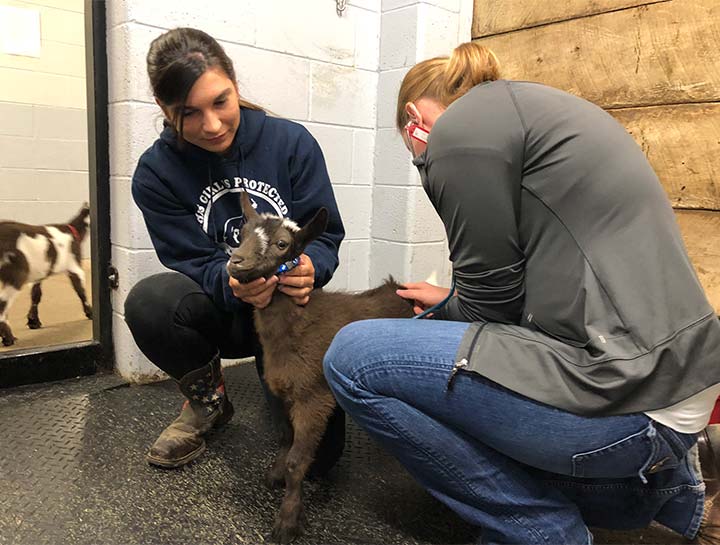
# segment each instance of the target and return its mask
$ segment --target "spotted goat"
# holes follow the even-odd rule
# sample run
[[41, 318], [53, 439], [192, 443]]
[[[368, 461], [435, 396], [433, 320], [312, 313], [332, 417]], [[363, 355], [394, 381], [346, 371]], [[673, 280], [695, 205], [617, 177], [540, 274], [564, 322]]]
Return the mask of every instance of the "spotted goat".
[[49, 276], [66, 272], [80, 300], [86, 317], [92, 319], [92, 309], [87, 300], [85, 288], [85, 275], [81, 265], [81, 245], [89, 230], [89, 208], [86, 203], [74, 218], [66, 224], [32, 225], [9, 221], [0, 221], [0, 334], [3, 346], [11, 346], [17, 341], [8, 322], [8, 311], [14, 299], [25, 284], [32, 283], [31, 296], [31, 306], [27, 316], [27, 324], [30, 329], [36, 329], [42, 326], [38, 313], [38, 306], [42, 297], [41, 282]]
[[[272, 393], [283, 401], [285, 412], [280, 431], [280, 447], [276, 458], [266, 476], [266, 483], [272, 487], [285, 487], [285, 495], [271, 533], [271, 539], [285, 545], [303, 532], [304, 510], [302, 499], [302, 482], [314, 458], [329, 419], [336, 407], [336, 402], [324, 377], [322, 365], [324, 355], [334, 336], [343, 326], [358, 320], [374, 318], [407, 318], [413, 316], [412, 305], [394, 293], [400, 286], [390, 278], [381, 287], [358, 293], [349, 293], [314, 290], [306, 306], [297, 306], [289, 296], [276, 290], [268, 307], [254, 310], [254, 320], [264, 357], [264, 379]], [[242, 208], [246, 221], [241, 230], [241, 245], [231, 253], [227, 266], [228, 274], [243, 283], [262, 277], [269, 278], [283, 265], [300, 256], [307, 245], [325, 231], [328, 220], [327, 210], [323, 208], [301, 229], [291, 220], [267, 214], [258, 214], [253, 208], [246, 192], [241, 193]]]

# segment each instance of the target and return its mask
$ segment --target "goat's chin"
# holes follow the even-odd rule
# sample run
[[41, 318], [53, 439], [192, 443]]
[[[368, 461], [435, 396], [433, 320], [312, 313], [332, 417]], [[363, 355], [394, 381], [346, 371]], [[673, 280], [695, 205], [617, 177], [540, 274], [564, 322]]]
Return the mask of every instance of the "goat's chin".
[[255, 269], [249, 270], [243, 270], [232, 267], [228, 267], [229, 276], [235, 279], [241, 283], [248, 283], [258, 279], [262, 277], [268, 279], [274, 275], [274, 271], [259, 271]]

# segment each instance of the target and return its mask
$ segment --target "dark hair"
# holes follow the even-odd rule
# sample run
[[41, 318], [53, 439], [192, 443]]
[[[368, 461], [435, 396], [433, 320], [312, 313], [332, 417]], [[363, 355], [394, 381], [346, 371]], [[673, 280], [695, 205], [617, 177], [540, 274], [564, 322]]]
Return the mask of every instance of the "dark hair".
[[[222, 69], [235, 84], [236, 76], [232, 61], [218, 42], [208, 34], [200, 30], [186, 27], [169, 30], [152, 41], [147, 56], [147, 70], [154, 96], [164, 105], [171, 109], [172, 113], [171, 123], [178, 133], [178, 138], [182, 141], [182, 127], [183, 123], [182, 112], [191, 88], [207, 69], [215, 67]], [[257, 110], [263, 108], [240, 98], [240, 106]]]

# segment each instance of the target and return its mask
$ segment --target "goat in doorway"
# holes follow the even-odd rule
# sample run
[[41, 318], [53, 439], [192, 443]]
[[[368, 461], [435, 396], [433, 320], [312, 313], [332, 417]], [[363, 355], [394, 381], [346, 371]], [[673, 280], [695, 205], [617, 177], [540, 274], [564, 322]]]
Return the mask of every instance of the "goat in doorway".
[[15, 297], [26, 283], [32, 283], [31, 306], [27, 316], [27, 324], [30, 329], [36, 329], [42, 326], [38, 314], [38, 306], [42, 295], [41, 282], [50, 275], [66, 272], [82, 304], [86, 318], [92, 319], [92, 309], [87, 300], [84, 284], [85, 275], [81, 265], [81, 245], [89, 230], [89, 207], [85, 203], [78, 214], [67, 224], [32, 225], [10, 221], [0, 221], [0, 334], [3, 346], [12, 346], [16, 340], [8, 323], [8, 311]]
[[[382, 286], [360, 293], [348, 293], [314, 290], [307, 305], [298, 307], [288, 295], [276, 291], [270, 304], [266, 308], [254, 310], [254, 320], [264, 356], [264, 379], [271, 392], [283, 401], [286, 413], [280, 434], [279, 453], [265, 478], [270, 486], [285, 486], [285, 495], [271, 534], [272, 539], [282, 544], [288, 543], [301, 534], [304, 520], [302, 497], [302, 482], [311, 463], [336, 403], [323, 374], [323, 357], [336, 333], [344, 326], [355, 321], [373, 318], [408, 318], [414, 315], [411, 304], [394, 293], [400, 286], [390, 278]], [[227, 266], [229, 274], [241, 282], [249, 282], [261, 277], [269, 278], [276, 273], [281, 265], [299, 256], [308, 244], [326, 230], [328, 212], [322, 208], [302, 229], [289, 219], [266, 214], [259, 215], [253, 208], [246, 192], [241, 194], [242, 211], [246, 221], [241, 230], [241, 245], [231, 253]]]

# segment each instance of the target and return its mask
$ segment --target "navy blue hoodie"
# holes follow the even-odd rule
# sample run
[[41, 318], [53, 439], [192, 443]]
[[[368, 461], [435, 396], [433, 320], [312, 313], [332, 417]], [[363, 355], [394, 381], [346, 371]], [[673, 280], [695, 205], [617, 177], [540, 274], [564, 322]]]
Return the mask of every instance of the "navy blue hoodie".
[[306, 248], [305, 252], [311, 259], [315, 268], [315, 287], [321, 287], [329, 281], [338, 264], [338, 249], [345, 234], [320, 146], [302, 125], [286, 120], [267, 116], [265, 112], [241, 108], [241, 123], [229, 151], [221, 156], [185, 142], [178, 147], [174, 131], [167, 126], [158, 140], [141, 156], [132, 181], [132, 194], [143, 215], [156, 252], [163, 265], [188, 276], [198, 283], [219, 308], [231, 311], [246, 305], [233, 295], [228, 283], [229, 277], [225, 267], [231, 250], [240, 245], [239, 232], [244, 221], [240, 204], [240, 191], [247, 191], [256, 210], [292, 218], [302, 227], [321, 206], [329, 210], [329, 224], [326, 232]]

